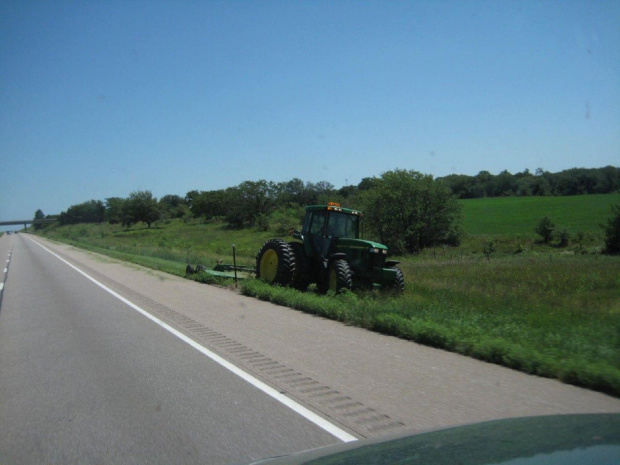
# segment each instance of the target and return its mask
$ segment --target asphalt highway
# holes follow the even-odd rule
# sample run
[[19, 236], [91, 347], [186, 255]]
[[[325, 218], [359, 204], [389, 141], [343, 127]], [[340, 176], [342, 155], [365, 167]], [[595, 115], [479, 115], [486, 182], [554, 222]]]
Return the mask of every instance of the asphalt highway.
[[5, 280], [0, 311], [0, 464], [131, 463], [240, 463], [340, 442], [337, 438], [231, 372], [94, 283], [23, 235], [0, 237], [0, 256], [7, 265], [0, 282]]
[[210, 286], [122, 262], [32, 235], [1, 236], [0, 259], [6, 263], [0, 307], [0, 463], [241, 463], [349, 440], [418, 432], [422, 430], [501, 418], [555, 414], [620, 412], [620, 399], [372, 332], [240, 295], [232, 290]]

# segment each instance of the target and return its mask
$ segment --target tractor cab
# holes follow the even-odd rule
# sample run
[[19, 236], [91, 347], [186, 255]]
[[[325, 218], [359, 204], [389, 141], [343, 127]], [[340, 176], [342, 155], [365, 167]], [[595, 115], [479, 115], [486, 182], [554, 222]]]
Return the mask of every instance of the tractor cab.
[[307, 206], [301, 234], [299, 239], [303, 240], [306, 250], [306, 256], [328, 259], [336, 250], [340, 239], [359, 239], [362, 213], [358, 211], [340, 207], [337, 203], [330, 202], [327, 206]]

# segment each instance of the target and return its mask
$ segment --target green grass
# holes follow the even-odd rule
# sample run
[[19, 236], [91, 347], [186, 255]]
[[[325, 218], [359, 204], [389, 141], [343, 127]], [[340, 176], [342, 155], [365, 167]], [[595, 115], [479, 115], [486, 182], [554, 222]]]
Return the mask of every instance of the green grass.
[[187, 221], [173, 220], [149, 228], [139, 225], [127, 230], [118, 225], [100, 224], [85, 224], [48, 227], [40, 233], [45, 236], [80, 246], [96, 247], [98, 252], [107, 251], [112, 253], [141, 257], [150, 257], [180, 263], [202, 264], [211, 268], [219, 259], [232, 263], [232, 245], [235, 244], [238, 263], [242, 265], [254, 265], [254, 258], [262, 243], [271, 237], [273, 233], [230, 229], [220, 223], [205, 223], [199, 220]]
[[[244, 281], [243, 292], [276, 303], [370, 329], [431, 345], [542, 376], [550, 377], [620, 396], [620, 258], [600, 255], [602, 236], [595, 228], [609, 215], [607, 206], [620, 198], [616, 194], [603, 201], [597, 196], [531, 199], [482, 199], [475, 208], [466, 207], [466, 224], [478, 225], [460, 247], [428, 250], [418, 256], [400, 257], [406, 280], [406, 293], [398, 298], [371, 292], [327, 296], [268, 286], [256, 280]], [[45, 228], [43, 235], [140, 264], [183, 276], [186, 263], [213, 266], [218, 258], [231, 263], [231, 244], [236, 243], [238, 264], [253, 265], [255, 255], [264, 241], [276, 234], [251, 230], [231, 230], [218, 223], [172, 221], [150, 229], [138, 227], [128, 230], [109, 225], [81, 225]], [[575, 217], [573, 226], [591, 234], [586, 244], [574, 244], [567, 249], [539, 244], [532, 233], [519, 233], [519, 222], [509, 224], [516, 212], [536, 220], [547, 214], [559, 225]], [[482, 245], [489, 240], [496, 244], [496, 252], [487, 259], [482, 253]], [[505, 221], [495, 225], [486, 217], [499, 210]], [[193, 278], [199, 281], [223, 284], [201, 273]]]
[[474, 199], [462, 200], [464, 219], [464, 228], [468, 235], [516, 236], [535, 237], [534, 228], [543, 216], [549, 216], [559, 229], [566, 229], [572, 233], [582, 232], [600, 235], [601, 230], [599, 225], [604, 223], [610, 215], [610, 209], [613, 204], [620, 204], [620, 194], [611, 194], [607, 195], [592, 195], [557, 197], [513, 197]]

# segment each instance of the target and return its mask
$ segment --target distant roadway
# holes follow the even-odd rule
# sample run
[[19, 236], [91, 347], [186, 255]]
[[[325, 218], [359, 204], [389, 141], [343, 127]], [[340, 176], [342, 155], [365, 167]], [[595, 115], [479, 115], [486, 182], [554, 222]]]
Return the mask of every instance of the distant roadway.
[[320, 318], [239, 295], [233, 291], [204, 285], [117, 261], [29, 235], [1, 236], [0, 315], [0, 463], [241, 463], [350, 440], [514, 416], [588, 412], [620, 412], [620, 399], [537, 377]]

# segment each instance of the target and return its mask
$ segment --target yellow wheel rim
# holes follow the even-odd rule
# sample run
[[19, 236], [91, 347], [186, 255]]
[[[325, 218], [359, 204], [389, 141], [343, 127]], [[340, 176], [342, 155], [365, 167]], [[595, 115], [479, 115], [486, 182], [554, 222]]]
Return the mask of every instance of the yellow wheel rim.
[[337, 273], [335, 269], [331, 269], [329, 273], [329, 282], [328, 284], [329, 290], [338, 291], [338, 278]]
[[274, 250], [270, 249], [265, 252], [261, 258], [260, 265], [260, 277], [270, 283], [274, 281], [277, 273], [278, 267], [278, 255]]

